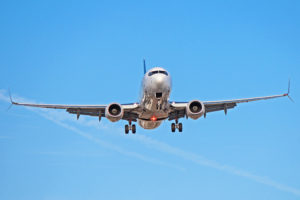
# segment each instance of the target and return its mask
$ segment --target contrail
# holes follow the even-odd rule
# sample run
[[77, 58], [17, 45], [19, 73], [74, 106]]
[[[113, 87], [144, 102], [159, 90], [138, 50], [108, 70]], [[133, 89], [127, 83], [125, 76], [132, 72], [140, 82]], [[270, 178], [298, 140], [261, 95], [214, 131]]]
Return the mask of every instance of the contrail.
[[[175, 156], [192, 162], [199, 165], [208, 167], [231, 174], [246, 178], [253, 181], [272, 187], [276, 189], [290, 193], [295, 195], [300, 196], [300, 189], [294, 188], [280, 183], [263, 176], [256, 175], [252, 173], [227, 165], [224, 165], [214, 161], [208, 159], [203, 156], [177, 148], [165, 143], [158, 141], [146, 136], [142, 135], [136, 135], [128, 138], [135, 140], [144, 144], [151, 148], [161, 152], [170, 154]], [[98, 143], [102, 146], [105, 146], [110, 149], [114, 150], [123, 154], [129, 156], [135, 157], [145, 161], [160, 164], [161, 161], [154, 160], [150, 159], [151, 160], [146, 159], [142, 156], [132, 152], [126, 152], [124, 153], [122, 148], [114, 146], [112, 146], [90, 135], [85, 133], [74, 127], [52, 118], [49, 116], [50, 112], [46, 115], [42, 113], [42, 116], [52, 121], [61, 126], [77, 133], [78, 134], [83, 136]], [[95, 123], [91, 123], [86, 121], [84, 125], [89, 126], [100, 128]], [[0, 100], [10, 101], [6, 96], [2, 94], [0, 89]], [[167, 165], [164, 162], [163, 165]]]
[[72, 131], [81, 136], [92, 141], [101, 146], [106, 148], [117, 152], [126, 156], [133, 157], [144, 161], [147, 162], [160, 165], [174, 168], [180, 170], [185, 170], [184, 168], [171, 164], [152, 158], [147, 157], [139, 153], [133, 152], [134, 151], [129, 151], [121, 147], [107, 142], [95, 137], [92, 135], [80, 130], [77, 128], [57, 120], [48, 115], [43, 113], [39, 113], [40, 115], [49, 120], [60, 126]]
[[259, 176], [243, 170], [241, 170], [231, 166], [221, 164], [214, 161], [208, 159], [204, 157], [190, 152], [184, 151], [178, 148], [174, 147], [171, 146], [165, 143], [154, 140], [146, 136], [141, 135], [137, 135], [137, 137], [131, 137], [159, 151], [173, 155], [192, 162], [202, 166], [206, 166], [212, 168], [232, 174], [249, 179], [256, 182], [262, 183], [262, 184], [270, 186], [279, 190], [291, 193], [295, 195], [300, 196], [300, 190], [296, 188], [290, 187], [280, 183], [272, 180], [267, 177]]
[[[131, 157], [147, 162], [154, 164], [160, 165], [177, 169], [178, 170], [185, 171], [185, 168], [172, 164], [152, 158], [148, 157], [136, 152], [130, 151], [127, 150], [121, 147], [105, 141], [98, 138], [92, 135], [80, 130], [77, 128], [61, 121], [66, 118], [62, 117], [57, 119], [57, 113], [50, 112], [46, 110], [42, 110], [33, 108], [29, 108], [27, 107], [28, 110], [32, 111], [53, 122], [58, 125], [71, 131], [85, 138], [90, 140], [99, 145], [103, 147], [119, 153], [126, 156]], [[10, 100], [7, 96], [3, 95], [3, 90], [0, 90], [0, 100], [8, 102], [10, 102]], [[19, 100], [24, 98], [17, 98]], [[29, 102], [31, 101], [26, 101]]]

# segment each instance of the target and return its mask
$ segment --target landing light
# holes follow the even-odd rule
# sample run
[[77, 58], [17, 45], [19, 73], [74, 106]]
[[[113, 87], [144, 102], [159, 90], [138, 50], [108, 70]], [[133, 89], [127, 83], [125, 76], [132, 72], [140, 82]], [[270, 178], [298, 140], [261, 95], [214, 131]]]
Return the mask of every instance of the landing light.
[[154, 116], [154, 115], [149, 119], [152, 121], [157, 121], [157, 117]]

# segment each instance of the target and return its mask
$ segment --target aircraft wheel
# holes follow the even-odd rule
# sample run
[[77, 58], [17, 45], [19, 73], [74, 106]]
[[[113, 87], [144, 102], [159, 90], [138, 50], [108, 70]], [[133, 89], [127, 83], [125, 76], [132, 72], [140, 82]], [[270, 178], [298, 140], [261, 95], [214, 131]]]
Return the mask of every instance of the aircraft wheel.
[[136, 132], [136, 125], [134, 123], [132, 126], [132, 133], [135, 134]]
[[179, 128], [178, 126], [179, 132], [182, 132], [183, 128], [182, 123], [179, 123]]
[[129, 126], [127, 125], [125, 125], [125, 134], [128, 134], [129, 132]]
[[171, 131], [174, 132], [175, 132], [176, 127], [175, 129], [175, 123], [172, 123], [171, 126]]

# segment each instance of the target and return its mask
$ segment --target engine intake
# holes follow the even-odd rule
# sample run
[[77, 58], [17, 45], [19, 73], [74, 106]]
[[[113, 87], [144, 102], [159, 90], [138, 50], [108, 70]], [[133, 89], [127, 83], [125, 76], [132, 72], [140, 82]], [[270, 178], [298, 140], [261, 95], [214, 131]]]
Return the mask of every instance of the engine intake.
[[112, 103], [106, 107], [105, 112], [105, 117], [111, 121], [111, 122], [115, 122], [120, 120], [123, 116], [124, 115], [124, 111], [121, 105], [117, 103]]
[[186, 111], [187, 116], [195, 120], [199, 118], [203, 115], [204, 115], [205, 111], [205, 107], [203, 103], [202, 102], [197, 100], [192, 100], [194, 101], [191, 101], [187, 104]]

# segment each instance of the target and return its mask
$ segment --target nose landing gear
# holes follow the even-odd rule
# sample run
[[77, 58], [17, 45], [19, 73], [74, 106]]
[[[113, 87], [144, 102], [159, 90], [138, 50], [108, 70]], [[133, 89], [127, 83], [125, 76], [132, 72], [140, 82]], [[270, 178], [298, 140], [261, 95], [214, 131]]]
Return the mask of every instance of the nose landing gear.
[[183, 128], [183, 127], [182, 123], [178, 123], [178, 121], [176, 118], [175, 122], [177, 123], [172, 123], [171, 126], [171, 131], [174, 132], [175, 132], [175, 131], [177, 128], [179, 132], [182, 132]]
[[136, 132], [136, 125], [134, 124], [132, 125], [131, 121], [129, 121], [129, 125], [125, 125], [125, 134], [128, 134], [130, 130], [131, 130], [134, 135]]

